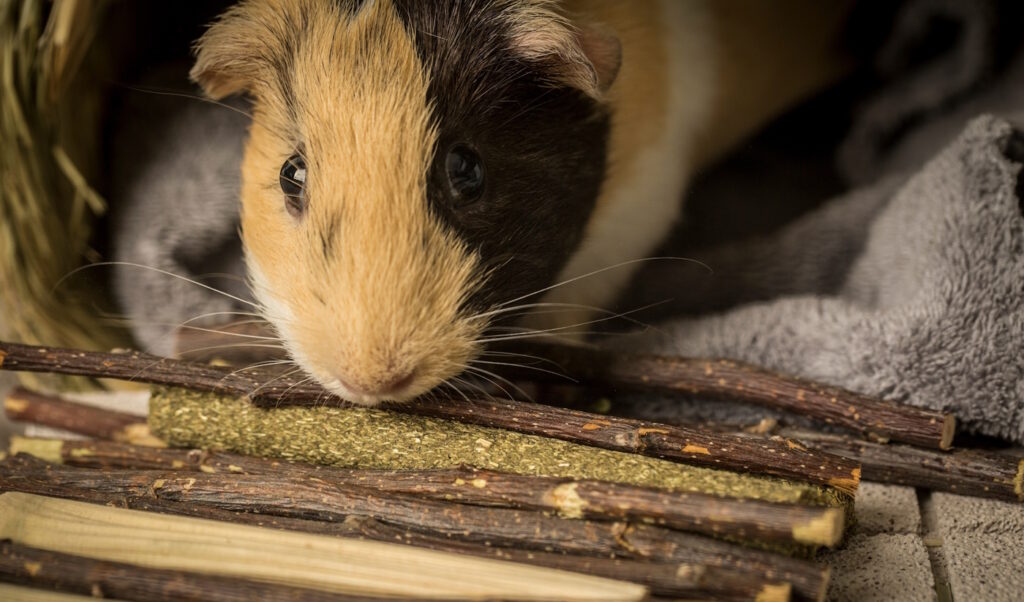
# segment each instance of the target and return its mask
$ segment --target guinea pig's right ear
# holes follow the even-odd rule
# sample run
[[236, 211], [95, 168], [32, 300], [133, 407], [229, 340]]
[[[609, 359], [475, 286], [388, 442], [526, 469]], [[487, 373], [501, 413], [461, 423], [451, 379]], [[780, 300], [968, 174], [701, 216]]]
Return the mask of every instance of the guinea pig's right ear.
[[557, 82], [576, 88], [597, 100], [602, 100], [617, 77], [622, 61], [621, 43], [613, 31], [599, 24], [579, 21], [552, 11], [547, 3], [525, 2], [512, 21], [512, 33], [511, 38], [513, 49], [523, 58], [543, 64]]
[[260, 62], [254, 59], [261, 36], [250, 16], [245, 13], [244, 4], [228, 10], [205, 32], [195, 46], [196, 60], [190, 72], [190, 78], [201, 86], [206, 95], [216, 100], [241, 92], [250, 91], [260, 74]]

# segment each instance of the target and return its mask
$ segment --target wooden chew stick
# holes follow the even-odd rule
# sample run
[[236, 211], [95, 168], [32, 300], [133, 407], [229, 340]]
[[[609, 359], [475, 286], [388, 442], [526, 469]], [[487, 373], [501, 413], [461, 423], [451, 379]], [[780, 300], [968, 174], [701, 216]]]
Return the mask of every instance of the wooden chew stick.
[[0, 545], [0, 580], [42, 588], [91, 596], [100, 595], [118, 600], [148, 602], [171, 602], [192, 601], [215, 602], [238, 602], [245, 600], [272, 602], [381, 602], [394, 599], [324, 592], [316, 590], [199, 573], [150, 568], [121, 562], [113, 562], [60, 553], [4, 541]]
[[780, 504], [691, 493], [680, 493], [607, 482], [509, 474], [466, 467], [434, 470], [380, 470], [346, 469], [264, 459], [220, 452], [156, 449], [99, 441], [68, 441], [14, 437], [10, 453], [26, 452], [49, 462], [93, 468], [186, 470], [226, 476], [240, 474], [285, 477], [299, 484], [311, 480], [338, 486], [368, 488], [376, 493], [406, 495], [444, 501], [551, 512], [567, 518], [628, 519], [694, 532], [785, 543], [833, 546], [840, 542], [844, 526], [844, 509], [790, 504]]
[[[957, 450], [946, 453], [898, 445], [880, 443], [836, 435], [821, 434], [804, 431], [781, 431], [782, 436], [800, 441], [808, 447], [860, 461], [863, 467], [862, 478], [876, 482], [899, 484], [982, 497], [1024, 502], [1024, 458], [972, 450]], [[183, 333], [183, 344], [187, 346], [199, 343]], [[251, 334], [260, 334], [264, 331], [254, 330]], [[203, 344], [210, 344], [204, 337]]]
[[145, 418], [129, 414], [67, 401], [56, 396], [39, 394], [19, 386], [9, 393], [3, 402], [5, 414], [10, 420], [37, 424], [52, 427], [83, 435], [138, 445], [155, 446], [165, 446], [163, 442], [152, 436], [146, 424]]
[[298, 487], [272, 478], [238, 475], [226, 480], [221, 475], [172, 473], [152, 471], [105, 471], [45, 465], [39, 461], [20, 454], [0, 462], [0, 479], [9, 490], [102, 502], [139, 500], [182, 503], [189, 508], [208, 507], [256, 513], [261, 515], [329, 521], [320, 531], [327, 534], [330, 525], [369, 518], [407, 529], [465, 543], [603, 557], [612, 556], [726, 569], [771, 582], [791, 582], [798, 599], [819, 599], [827, 583], [828, 571], [809, 562], [656, 527], [620, 522], [597, 522], [557, 519], [530, 512], [378, 497], [370, 490], [349, 487], [344, 490], [310, 484]]
[[800, 441], [809, 447], [855, 459], [862, 463], [865, 480], [904, 485], [979, 497], [1000, 499], [1015, 502], [1024, 502], [1024, 458], [1019, 455], [1006, 455], [970, 449], [959, 449], [948, 452], [940, 452], [903, 445], [886, 444], [857, 439], [846, 436], [791, 430], [784, 430], [782, 436]]
[[[527, 343], [514, 345], [515, 351], [550, 359], [569, 376], [583, 384], [664, 393], [684, 394], [698, 398], [749, 403], [791, 412], [864, 433], [874, 433], [892, 440], [929, 448], [950, 449], [955, 431], [955, 417], [951, 414], [883, 401], [838, 388], [776, 373], [736, 361], [701, 359], [610, 352], [589, 347], [542, 343]], [[517, 374], [527, 380], [549, 379], [554, 376], [541, 371], [527, 370]]]
[[[501, 430], [361, 408], [300, 408], [260, 409], [239, 398], [179, 389], [157, 388], [150, 401], [149, 422], [165, 441], [178, 448], [223, 449], [251, 456], [282, 458], [319, 465], [386, 470], [427, 470], [471, 465], [516, 474], [611, 482], [676, 491], [705, 493], [721, 497], [756, 499], [787, 504], [846, 506], [851, 502], [845, 494], [816, 485], [705, 468]], [[87, 406], [86, 423], [95, 414], [102, 423], [105, 409]], [[375, 437], [364, 436], [368, 429], [374, 429]], [[89, 432], [87, 424], [78, 430]]]
[[[779, 374], [740, 362], [712, 359], [698, 359], [610, 352], [593, 348], [552, 343], [527, 343], [508, 344], [510, 350], [550, 360], [549, 371], [540, 371], [527, 366], [513, 371], [515, 376], [527, 381], [555, 379], [557, 383], [577, 382], [614, 388], [618, 387], [756, 404], [799, 414], [862, 432], [882, 435], [892, 440], [933, 448], [947, 449], [951, 446], [955, 428], [955, 418], [950, 414], [911, 407], [875, 399], [838, 388]], [[222, 334], [184, 329], [177, 334], [177, 349], [191, 357], [198, 357], [189, 351], [237, 342], [237, 334], [261, 336], [272, 336], [273, 332], [267, 325], [254, 321], [221, 326]], [[564, 378], [557, 374], [559, 366], [566, 373]], [[254, 360], [250, 355], [239, 359]]]
[[633, 582], [648, 587], [653, 595], [688, 599], [710, 595], [716, 600], [788, 600], [791, 587], [787, 584], [769, 581], [751, 572], [680, 563], [661, 563], [642, 560], [582, 556], [471, 544], [388, 525], [374, 519], [349, 518], [340, 523], [335, 523], [223, 510], [210, 506], [173, 502], [165, 500], [120, 497], [103, 493], [73, 490], [66, 492], [62, 497], [117, 507], [251, 525], [265, 528], [401, 544], [447, 552], [533, 565]]
[[[827, 485], [850, 494], [855, 493], [860, 477], [860, 465], [840, 457], [813, 451], [787, 442], [757, 441], [636, 420], [615, 418], [524, 402], [462, 399], [454, 396], [439, 402], [435, 400], [391, 405], [391, 411], [428, 416], [554, 438], [602, 448], [635, 453], [716, 468], [757, 473]], [[0, 368], [19, 371], [53, 372], [94, 377], [121, 378], [249, 397], [255, 402], [273, 406], [284, 404], [323, 405], [332, 397], [317, 385], [303, 384], [304, 379], [280, 375], [270, 376], [258, 370], [240, 371], [134, 353], [113, 354], [0, 343]]]
[[56, 592], [49, 589], [43, 589], [0, 582], [0, 600], [4, 600], [8, 602], [95, 602], [95, 598], [91, 596]]
[[391, 524], [476, 543], [541, 550], [554, 549], [573, 554], [598, 555], [609, 553], [630, 558], [630, 551], [623, 547], [617, 536], [627, 523], [608, 521], [568, 520], [532, 511], [442, 502], [405, 495], [387, 494], [356, 486], [340, 486], [318, 479], [296, 479], [276, 474], [247, 475], [191, 474], [172, 471], [94, 470], [55, 466], [44, 467], [27, 461], [24, 456], [15, 456], [0, 463], [0, 474], [5, 488], [44, 495], [61, 496], [61, 491], [80, 489], [138, 498], [152, 497], [171, 501], [210, 505], [224, 509], [306, 519], [340, 522], [349, 517], [373, 518]]
[[[775, 420], [766, 420], [764, 426], [737, 432], [735, 426], [703, 424], [702, 427], [757, 439], [774, 437], [797, 442], [810, 448], [850, 458], [861, 462], [865, 480], [1014, 502], [1024, 502], [1024, 457], [1020, 452], [1000, 453], [978, 449], [957, 449], [945, 451], [918, 448], [912, 446], [864, 440], [849, 435], [817, 432], [790, 428], [778, 428]], [[627, 405], [616, 409], [629, 411]]]
[[14, 492], [0, 494], [0, 537], [27, 546], [114, 562], [129, 562], [157, 569], [205, 573], [344, 594], [375, 596], [496, 599], [506, 595], [510, 583], [515, 583], [517, 600], [640, 600], [647, 594], [646, 589], [634, 584], [561, 571], [381, 543], [268, 530], [241, 525], [135, 511]]

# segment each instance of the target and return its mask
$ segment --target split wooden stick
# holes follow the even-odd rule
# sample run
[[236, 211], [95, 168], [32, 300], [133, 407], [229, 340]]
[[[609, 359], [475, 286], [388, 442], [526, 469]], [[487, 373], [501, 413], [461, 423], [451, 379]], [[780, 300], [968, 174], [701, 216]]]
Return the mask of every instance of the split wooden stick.
[[639, 454], [710, 467], [762, 474], [830, 486], [851, 495], [855, 493], [860, 480], [860, 464], [841, 457], [816, 451], [785, 441], [760, 441], [752, 446], [749, 439], [652, 422], [607, 416], [537, 404], [500, 399], [486, 400], [471, 399], [439, 403], [416, 401], [393, 409], [403, 412], [538, 435], [607, 449]]
[[261, 529], [240, 525], [135, 511], [8, 491], [0, 496], [0, 537], [21, 545], [114, 562], [129, 562], [157, 569], [203, 573], [352, 595], [375, 596], [493, 599], [504, 597], [514, 585], [517, 600], [640, 600], [647, 594], [646, 589], [634, 584], [542, 568], [443, 553], [397, 545]]
[[67, 498], [118, 507], [250, 525], [265, 528], [408, 545], [440, 551], [533, 565], [636, 583], [648, 587], [652, 595], [688, 599], [710, 597], [724, 602], [758, 600], [769, 602], [789, 600], [790, 584], [767, 580], [755, 572], [681, 563], [585, 556], [474, 544], [404, 529], [373, 519], [350, 517], [343, 522], [337, 523], [224, 510], [209, 506], [156, 499], [130, 498], [76, 490], [67, 494]]
[[401, 527], [477, 543], [542, 550], [553, 549], [575, 554], [598, 555], [609, 553], [629, 557], [628, 550], [622, 548], [616, 536], [628, 523], [617, 521], [567, 520], [532, 511], [442, 502], [405, 495], [386, 494], [354, 485], [340, 486], [323, 479], [297, 479], [275, 474], [242, 474], [228, 475], [139, 470], [92, 470], [50, 465], [45, 468], [19, 455], [0, 462], [0, 477], [6, 488], [44, 495], [60, 495], [63, 490], [89, 490], [136, 498], [152, 497], [172, 501], [209, 505], [228, 510], [257, 512], [270, 515], [340, 522], [350, 517], [371, 518]]
[[[635, 453], [716, 468], [758, 473], [831, 486], [850, 494], [855, 493], [860, 477], [860, 465], [840, 457], [781, 442], [749, 440], [637, 420], [615, 418], [524, 402], [463, 399], [455, 396], [441, 401], [418, 401], [390, 406], [393, 411], [428, 416], [554, 438], [602, 448]], [[97, 377], [120, 378], [248, 397], [255, 402], [273, 406], [282, 404], [321, 405], [332, 397], [317, 385], [305, 384], [303, 379], [257, 371], [241, 371], [156, 357], [140, 353], [113, 354], [0, 343], [0, 368], [24, 371], [49, 372]]]
[[[863, 440], [848, 436], [785, 429], [775, 433], [810, 448], [849, 458], [861, 462], [864, 479], [874, 482], [896, 484], [980, 497], [1024, 503], [1024, 457], [967, 449], [959, 449], [946, 452]], [[16, 389], [9, 398], [18, 402], [4, 404], [10, 419], [52, 426], [89, 436], [112, 438], [111, 433], [131, 433], [129, 437], [117, 437], [138, 445], [164, 445], [161, 441], [151, 436], [143, 418], [117, 413], [111, 418], [111, 411], [64, 401], [59, 398]], [[106, 424], [117, 424], [118, 429], [107, 429]], [[752, 437], [749, 433], [736, 432], [738, 436]]]
[[118, 499], [154, 499], [293, 518], [340, 522], [360, 517], [373, 518], [407, 529], [476, 544], [603, 557], [609, 556], [709, 566], [755, 574], [770, 581], [789, 582], [800, 599], [819, 599], [827, 582], [828, 572], [813, 563], [649, 525], [560, 519], [533, 512], [405, 499], [394, 496], [385, 499], [371, 491], [355, 487], [338, 488], [311, 482], [300, 486], [265, 475], [256, 476], [238, 475], [226, 480], [219, 475], [149, 471], [104, 471], [49, 465], [21, 454], [0, 462], [0, 479], [5, 489], [47, 495], [98, 500], [100, 495]]
[[1024, 502], [1024, 458], [1020, 454], [1008, 455], [970, 449], [959, 449], [948, 452], [940, 452], [903, 445], [885, 444], [845, 436], [794, 430], [782, 430], [781, 436], [799, 441], [809, 447], [855, 459], [862, 463], [865, 479], [878, 482], [904, 485], [971, 496], [999, 499], [1015, 502]]
[[83, 435], [139, 445], [154, 446], [164, 446], [164, 443], [150, 433], [144, 417], [67, 401], [57, 396], [39, 394], [24, 388], [19, 387], [11, 391], [3, 401], [5, 415], [11, 420], [47, 426]]
[[[736, 361], [687, 358], [611, 352], [590, 347], [545, 343], [524, 343], [514, 345], [515, 351], [552, 360], [568, 376], [583, 384], [662, 393], [679, 394], [707, 399], [749, 403], [795, 413], [860, 432], [881, 435], [892, 440], [928, 448], [947, 449], [951, 447], [955, 430], [955, 417], [951, 414], [903, 405], [872, 398], [835, 387], [783, 375]], [[528, 380], [550, 379], [556, 376], [534, 370], [523, 370], [518, 375]]]
[[[727, 401], [748, 403], [796, 413], [861, 432], [882, 435], [892, 440], [925, 447], [947, 449], [951, 446], [955, 428], [955, 418], [951, 414], [907, 406], [872, 398], [842, 389], [776, 373], [736, 361], [633, 354], [547, 342], [517, 342], [506, 346], [512, 351], [549, 360], [544, 371], [525, 366], [508, 374], [526, 381], [549, 380], [562, 384], [568, 382], [690, 396]], [[235, 342], [233, 335], [183, 330], [177, 334], [178, 349], [192, 358], [191, 350]], [[247, 321], [220, 327], [224, 332], [266, 336], [274, 334], [265, 323]]]
[[125, 601], [154, 602], [241, 602], [245, 601], [278, 602], [380, 602], [394, 599], [325, 592], [316, 590], [199, 573], [150, 568], [121, 562], [113, 562], [55, 552], [4, 541], [0, 545], [0, 581], [13, 582], [40, 588], [80, 594], [93, 597], [99, 595]]
[[[710, 469], [506, 431], [362, 408], [301, 408], [259, 409], [240, 398], [184, 390], [159, 388], [150, 401], [149, 419], [161, 441], [180, 448], [223, 449], [251, 456], [288, 459], [320, 465], [383, 470], [426, 470], [470, 465], [516, 474], [612, 482], [677, 491], [705, 493], [717, 496], [809, 505], [847, 506], [848, 497], [831, 489], [805, 483], [779, 481], [771, 478]], [[105, 409], [88, 406], [81, 408], [86, 424], [94, 413], [102, 423]], [[315, 430], [301, 427], [315, 421]], [[374, 437], [364, 435], [372, 428]], [[78, 430], [89, 432], [88, 425]]]
[[601, 520], [629, 519], [697, 533], [793, 544], [834, 546], [843, 539], [844, 509], [773, 503], [700, 494], [672, 492], [608, 482], [519, 475], [465, 467], [451, 469], [394, 471], [338, 468], [264, 459], [220, 452], [157, 449], [100, 441], [67, 441], [16, 437], [11, 444], [11, 453], [25, 452], [50, 462], [90, 468], [187, 470], [230, 477], [237, 474], [266, 475], [302, 483], [310, 480], [338, 486], [368, 488], [379, 494], [406, 495], [434, 500], [551, 512], [567, 518], [589, 518]]

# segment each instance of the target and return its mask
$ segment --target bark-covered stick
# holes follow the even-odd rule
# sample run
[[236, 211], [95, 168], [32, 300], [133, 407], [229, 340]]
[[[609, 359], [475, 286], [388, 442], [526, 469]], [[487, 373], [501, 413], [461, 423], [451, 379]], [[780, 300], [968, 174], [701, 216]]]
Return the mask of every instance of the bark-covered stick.
[[335, 468], [265, 459], [213, 451], [155, 449], [101, 441], [68, 441], [14, 437], [10, 453], [26, 452], [49, 462], [93, 468], [189, 470], [202, 473], [271, 475], [301, 482], [312, 479], [336, 485], [368, 488], [377, 493], [411, 495], [435, 500], [553, 512], [567, 518], [630, 519], [698, 533], [785, 543], [833, 546], [841, 541], [844, 524], [844, 509], [790, 504], [780, 504], [691, 493], [681, 493], [600, 481], [518, 475], [466, 467], [446, 469], [397, 471]]
[[162, 442], [152, 436], [144, 418], [120, 412], [67, 401], [55, 396], [39, 394], [20, 387], [10, 392], [4, 400], [4, 412], [8, 419], [47, 426], [93, 437], [142, 445], [163, 446]]
[[[157, 388], [150, 402], [150, 419], [159, 433], [174, 447], [230, 450], [247, 455], [296, 460], [313, 464], [389, 470], [419, 470], [473, 466], [518, 474], [616, 482], [671, 490], [788, 503], [847, 507], [851, 499], [831, 489], [809, 484], [715, 470], [501, 430], [361, 408], [300, 408], [260, 409], [239, 398], [175, 389]], [[86, 405], [90, 418], [103, 421], [108, 410]]]
[[[392, 404], [391, 411], [428, 416], [555, 438], [592, 446], [692, 463], [703, 466], [764, 474], [830, 486], [850, 494], [855, 493], [860, 477], [860, 465], [840, 457], [813, 451], [787, 442], [753, 442], [742, 438], [635, 420], [615, 418], [524, 402], [468, 400], [453, 396], [449, 399]], [[304, 384], [307, 379], [281, 375], [271, 376], [259, 370], [241, 371], [133, 353], [113, 354], [0, 343], [0, 368], [13, 370], [55, 372], [96, 377], [120, 378], [246, 397], [269, 406], [290, 404], [322, 406], [333, 399], [318, 385]]]
[[750, 571], [741, 571], [681, 563], [661, 563], [642, 560], [580, 556], [465, 543], [443, 537], [437, 537], [388, 525], [374, 519], [348, 518], [342, 524], [231, 511], [203, 505], [174, 502], [153, 498], [145, 499], [121, 497], [104, 493], [75, 490], [64, 492], [67, 498], [116, 507], [250, 525], [264, 528], [409, 545], [440, 551], [533, 565], [633, 582], [650, 588], [652, 595], [690, 599], [709, 595], [720, 601], [787, 600], [791, 587], [787, 584], [770, 581]]
[[[881, 434], [893, 440], [921, 446], [947, 449], [951, 446], [955, 428], [955, 417], [949, 414], [916, 408], [875, 399], [839, 388], [779, 374], [740, 362], [621, 353], [555, 343], [515, 343], [509, 346], [513, 351], [550, 359], [556, 367], [545, 365], [556, 373], [536, 370], [528, 366], [513, 371], [513, 375], [528, 381], [555, 379], [557, 383], [577, 382], [615, 388], [620, 387], [756, 404], [804, 415], [865, 433]], [[183, 330], [178, 333], [178, 349], [182, 351], [233, 342], [231, 335]], [[266, 336], [273, 334], [267, 325], [252, 321], [222, 326], [224, 331]], [[566, 377], [559, 377], [559, 367]]]
[[859, 463], [834, 455], [814, 451], [791, 441], [763, 440], [751, 445], [752, 439], [645, 421], [607, 416], [531, 403], [497, 399], [491, 400], [471, 399], [444, 403], [417, 401], [393, 408], [398, 411], [539, 435], [598, 447], [718, 468], [769, 475], [830, 486], [851, 495], [856, 492], [861, 472]]
[[118, 600], [145, 602], [240, 602], [252, 601], [271, 602], [381, 602], [394, 599], [341, 594], [199, 573], [157, 569], [120, 562], [111, 562], [45, 550], [4, 541], [0, 545], [0, 581], [18, 583], [35, 587], [90, 596], [100, 595]]
[[832, 488], [806, 483], [702, 467], [507, 430], [368, 408], [304, 407], [259, 408], [240, 398], [184, 390], [159, 388], [151, 396], [149, 421], [154, 432], [173, 446], [225, 450], [246, 455], [290, 459], [345, 468], [420, 469], [450, 468], [465, 465], [518, 474], [595, 480], [777, 502], [849, 507], [851, 497]]
[[[516, 345], [516, 351], [546, 358], [556, 363], [565, 374], [582, 383], [606, 387], [679, 394], [707, 399], [750, 403], [791, 412], [861, 432], [880, 434], [892, 440], [930, 448], [949, 449], [955, 433], [955, 417], [951, 414], [902, 405], [865, 396], [839, 388], [783, 375], [737, 361], [701, 359], [610, 352], [587, 347], [560, 344], [529, 343]], [[548, 373], [525, 369], [518, 375], [528, 380], [547, 379]]]
[[375, 542], [254, 528], [249, 526], [129, 510], [9, 491], [0, 494], [0, 537], [28, 546], [115, 562], [128, 562], [159, 569], [193, 571], [340, 593], [375, 596], [492, 599], [507, 595], [510, 582], [517, 584], [516, 599], [617, 600], [643, 599], [647, 590], [635, 584], [531, 566]]
[[607, 553], [628, 556], [615, 537], [627, 523], [563, 519], [532, 511], [441, 502], [404, 495], [387, 495], [357, 486], [341, 486], [317, 479], [296, 479], [274, 474], [248, 475], [244, 474], [228, 475], [166, 471], [115, 470], [94, 470], [52, 465], [46, 466], [27, 461], [25, 456], [18, 455], [0, 462], [0, 480], [4, 488], [43, 495], [59, 495], [62, 490], [87, 489], [135, 498], [154, 497], [165, 500], [210, 505], [224, 509], [290, 517], [339, 522], [349, 517], [371, 518], [402, 527], [478, 543], [543, 550], [554, 549], [574, 554], [599, 555]]
[[755, 428], [737, 432], [735, 425], [716, 425], [704, 423], [701, 427], [757, 439], [775, 437], [798, 442], [807, 447], [850, 458], [861, 463], [865, 481], [894, 484], [984, 498], [999, 499], [1012, 502], [1024, 502], [1024, 455], [1017, 451], [1002, 453], [980, 449], [960, 448], [945, 451], [860, 439], [855, 436], [833, 433], [826, 433], [790, 428], [779, 428], [775, 420], [769, 420]]
[[707, 566], [738, 571], [772, 581], [791, 582], [799, 599], [817, 599], [827, 580], [827, 571], [813, 563], [656, 527], [620, 522], [597, 522], [559, 519], [534, 512], [477, 507], [420, 500], [381, 499], [368, 490], [288, 483], [265, 476], [236, 475], [226, 480], [220, 475], [150, 471], [107, 471], [48, 465], [22, 454], [0, 462], [0, 480], [8, 490], [94, 501], [113, 500], [157, 500], [278, 516], [337, 522], [347, 522], [364, 516], [405, 529], [474, 544], [605, 557], [611, 556]]
[[855, 459], [862, 463], [864, 479], [872, 481], [904, 485], [965, 495], [1024, 503], [1024, 458], [1020, 454], [1008, 455], [971, 449], [959, 449], [947, 452], [934, 451], [903, 445], [878, 443], [840, 435], [786, 430], [781, 435], [799, 441], [809, 447]]

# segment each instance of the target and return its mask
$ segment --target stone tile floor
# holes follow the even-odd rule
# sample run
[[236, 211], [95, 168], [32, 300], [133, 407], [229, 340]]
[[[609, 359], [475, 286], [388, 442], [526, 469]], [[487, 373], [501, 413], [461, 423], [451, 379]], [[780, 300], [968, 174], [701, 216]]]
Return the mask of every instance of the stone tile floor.
[[935, 492], [916, 491], [912, 488], [864, 483], [858, 496], [856, 509], [857, 523], [845, 548], [830, 554], [827, 559], [832, 567], [829, 599], [837, 602], [916, 601], [1010, 602], [1024, 599], [1024, 505]]
[[[949, 494], [919, 491], [906, 487], [862, 483], [856, 505], [857, 522], [845, 547], [827, 555], [825, 560], [833, 567], [828, 600], [836, 602], [877, 602], [888, 601], [911, 602], [1016, 602], [1024, 599], [1024, 506]], [[0, 446], [6, 450], [8, 437], [21, 429], [0, 417]], [[4, 394], [11, 381], [0, 378], [0, 395]]]

